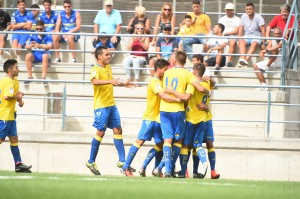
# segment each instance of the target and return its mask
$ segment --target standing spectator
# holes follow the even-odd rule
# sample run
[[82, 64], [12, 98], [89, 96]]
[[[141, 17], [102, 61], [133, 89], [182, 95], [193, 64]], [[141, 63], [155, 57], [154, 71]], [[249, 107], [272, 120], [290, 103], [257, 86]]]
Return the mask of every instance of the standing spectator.
[[130, 32], [128, 33], [133, 34], [135, 30], [135, 25], [141, 22], [145, 24], [145, 30], [146, 34], [150, 34], [151, 28], [151, 26], [150, 19], [146, 17], [146, 9], [142, 6], [136, 6], [135, 9], [135, 17], [131, 18], [128, 24], [127, 28], [127, 32]]
[[[50, 35], [38, 34], [32, 34], [27, 42], [27, 45], [24, 47], [29, 50], [32, 50], [32, 52], [28, 53], [25, 58], [26, 64], [27, 69], [28, 79], [33, 79], [32, 74], [32, 63], [35, 63], [42, 62], [42, 79], [46, 79], [47, 70], [50, 62], [51, 58], [49, 50], [52, 49], [53, 45], [52, 38]], [[37, 21], [36, 24], [36, 31], [39, 32], [44, 32], [44, 22], [42, 21]], [[47, 82], [43, 82], [44, 87], [45, 86], [49, 86]], [[25, 81], [24, 84], [27, 85], [31, 82], [29, 81]]]
[[[211, 25], [211, 21], [208, 15], [201, 13], [201, 8], [200, 1], [198, 0], [193, 0], [192, 5], [193, 12], [192, 13], [188, 13], [192, 18], [194, 29], [194, 35], [201, 36], [205, 36], [209, 34], [212, 30]], [[193, 52], [192, 45], [195, 44], [205, 44], [204, 39], [200, 38], [185, 38], [183, 41], [183, 45], [184, 51], [188, 53], [192, 53]], [[188, 56], [191, 60], [192, 58], [193, 54], [188, 54]]]
[[[211, 54], [209, 59], [205, 60], [204, 63], [205, 66], [215, 66], [215, 75], [217, 75], [220, 68], [221, 67], [225, 66], [226, 62], [226, 57], [222, 54], [224, 54], [224, 49], [226, 46], [228, 42], [228, 39], [222, 38], [210, 38], [203, 48], [204, 52], [209, 53]], [[223, 24], [219, 23], [213, 27], [214, 36], [221, 37], [225, 28]]]
[[[94, 20], [94, 33], [98, 33], [105, 32], [108, 34], [118, 34], [121, 32], [122, 24], [122, 19], [119, 11], [115, 9], [113, 9], [113, 0], [105, 0], [104, 3], [105, 9], [100, 10], [96, 16]], [[121, 39], [119, 36], [112, 36], [111, 38], [110, 36], [110, 40], [114, 45], [115, 49], [116, 49]], [[95, 36], [94, 40], [98, 43], [99, 38]]]
[[[192, 24], [192, 19], [190, 15], [185, 15], [184, 21], [184, 25], [180, 27], [179, 33], [177, 35], [181, 36], [190, 35], [194, 35], [194, 26]], [[183, 50], [183, 46], [182, 45], [183, 41], [184, 40], [180, 39], [179, 44], [179, 50], [181, 51]]]
[[[176, 18], [174, 13], [173, 15], [173, 11], [171, 3], [167, 2], [165, 2], [162, 7], [161, 12], [161, 14], [158, 14], [156, 18], [155, 25], [154, 33], [152, 34], [156, 35], [160, 32], [161, 34], [163, 31], [165, 26], [171, 27], [170, 35], [174, 35], [175, 30], [175, 26]], [[154, 46], [157, 40], [156, 38], [153, 38], [151, 45]], [[159, 29], [160, 27], [160, 31]]]
[[[254, 5], [252, 2], [246, 4], [246, 14], [243, 14], [241, 18], [238, 34], [239, 38], [243, 36], [243, 31], [245, 31], [244, 37], [264, 37], [266, 36], [265, 31], [265, 22], [261, 15], [256, 13], [255, 14]], [[247, 53], [248, 54], [253, 54], [258, 46], [260, 46], [264, 41], [260, 39], [256, 38], [251, 39], [247, 38], [249, 39], [239, 39], [239, 46], [240, 54], [246, 54], [246, 46], [250, 44], [250, 47]], [[248, 61], [250, 58], [250, 56], [241, 55], [239, 62], [240, 65], [244, 66], [248, 65]]]
[[[16, 32], [27, 32], [31, 30], [32, 23], [34, 18], [33, 17], [32, 13], [30, 11], [26, 10], [26, 1], [24, 0], [18, 0], [18, 11], [15, 11], [12, 15], [12, 21], [11, 19], [12, 29]], [[22, 34], [14, 33], [12, 36], [12, 49], [18, 49], [23, 48], [30, 35], [28, 34]], [[20, 50], [11, 50], [11, 58], [15, 58], [20, 54]]]
[[36, 28], [36, 23], [38, 19], [38, 16], [40, 12], [40, 8], [38, 4], [33, 4], [31, 7], [32, 11], [31, 9], [31, 12], [33, 16], [32, 24], [31, 29], [31, 31], [35, 32]]
[[140, 35], [137, 37], [132, 37], [129, 42], [127, 46], [127, 50], [132, 51], [133, 51], [130, 56], [127, 56], [124, 60], [124, 64], [127, 80], [130, 80], [131, 76], [130, 64], [131, 65], [133, 65], [135, 77], [135, 81], [137, 82], [139, 81], [140, 73], [140, 67], [145, 64], [146, 60], [148, 56], [147, 52], [149, 48], [149, 37], [146, 37], [145, 32], [145, 27], [144, 23], [139, 22], [135, 27], [135, 34]]
[[56, 21], [57, 23], [58, 13], [56, 12], [51, 10], [51, 6], [52, 4], [51, 0], [44, 0], [43, 3], [43, 5], [45, 9], [45, 11], [39, 14], [38, 19], [44, 21], [45, 27], [45, 32], [53, 32], [55, 29]]
[[[230, 3], [228, 3], [225, 5], [225, 9], [226, 15], [220, 18], [218, 23], [220, 23], [224, 25], [225, 27], [225, 29], [223, 33], [224, 36], [228, 36], [233, 37], [237, 36], [238, 31], [240, 22], [240, 18], [235, 15], [234, 14], [235, 8], [234, 4]], [[228, 43], [229, 45], [229, 49], [228, 53], [230, 54], [234, 54], [237, 40], [233, 38], [232, 39], [230, 38]], [[227, 67], [234, 67], [233, 62], [232, 64], [233, 57], [232, 55], [228, 55], [227, 60]]]
[[[2, 0], [0, 0], [0, 31], [9, 31], [11, 28], [11, 18], [9, 14], [1, 9], [2, 5]], [[7, 37], [7, 34], [0, 34], [0, 48], [4, 48], [5, 46], [6, 41]], [[0, 50], [0, 60], [2, 60], [2, 58], [7, 59], [9, 59], [11, 55], [7, 52], [1, 49]]]
[[[64, 0], [64, 1], [63, 5], [65, 10], [60, 12], [57, 19], [55, 30], [55, 32], [60, 32], [60, 28], [62, 33], [77, 33], [80, 31], [81, 25], [81, 18], [80, 13], [72, 9], [72, 4], [70, 0]], [[53, 45], [55, 50], [59, 50], [60, 48], [60, 42], [67, 42], [70, 50], [74, 50], [76, 49], [76, 47], [75, 43], [79, 40], [80, 36], [78, 35], [71, 35], [65, 34], [63, 35], [53, 35]], [[53, 63], [56, 63], [61, 62], [60, 55], [59, 51], [55, 51], [56, 58]], [[72, 58], [69, 63], [76, 63], [77, 61], [76, 57], [76, 53], [73, 51], [70, 53], [72, 54]]]

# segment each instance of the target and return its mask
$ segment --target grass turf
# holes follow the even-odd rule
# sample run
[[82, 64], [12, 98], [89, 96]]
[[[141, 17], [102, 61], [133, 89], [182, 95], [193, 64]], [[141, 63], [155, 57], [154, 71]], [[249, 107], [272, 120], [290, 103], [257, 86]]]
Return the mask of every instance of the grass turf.
[[217, 180], [205, 179], [162, 179], [150, 177], [145, 178], [137, 177], [131, 178], [112, 176], [96, 176], [68, 174], [35, 173], [29, 174], [17, 174], [13, 172], [4, 171], [0, 171], [0, 185], [1, 189], [0, 194], [1, 199], [58, 199], [62, 198], [67, 199], [86, 199], [93, 198], [97, 199], [110, 198], [114, 199], [116, 198], [129, 199], [140, 198], [138, 199], [155, 198], [215, 198], [254, 199], [252, 198], [267, 199], [286, 198], [293, 199], [300, 198], [300, 182], [281, 182], [259, 181], [228, 180], [222, 179]]

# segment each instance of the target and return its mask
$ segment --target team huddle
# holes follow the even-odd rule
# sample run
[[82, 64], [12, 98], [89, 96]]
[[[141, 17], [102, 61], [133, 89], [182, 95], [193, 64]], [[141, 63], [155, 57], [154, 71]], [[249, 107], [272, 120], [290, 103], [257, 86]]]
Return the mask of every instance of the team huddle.
[[[119, 86], [132, 87], [137, 86], [131, 81], [124, 82], [113, 78], [111, 68], [109, 64], [111, 59], [111, 54], [106, 47], [100, 47], [95, 50], [96, 65], [92, 67], [90, 79], [93, 85], [94, 91], [94, 115], [95, 117], [93, 125], [97, 130], [91, 144], [90, 158], [85, 165], [96, 175], [101, 175], [95, 162], [100, 144], [104, 136], [107, 127], [112, 129], [114, 134], [114, 143], [118, 152], [119, 160], [117, 164], [123, 174], [129, 177], [132, 176], [135, 169], [130, 166], [139, 149], [145, 141], [149, 141], [154, 138], [155, 145], [150, 150], [139, 172], [141, 176], [146, 177], [146, 169], [151, 160], [155, 157], [155, 167], [152, 172], [153, 175], [159, 177], [175, 177], [186, 178], [187, 165], [191, 151], [193, 151], [193, 178], [204, 178], [208, 167], [208, 163], [205, 151], [202, 147], [202, 143], [205, 142], [208, 150], [208, 158], [210, 163], [212, 179], [217, 179], [221, 176], [215, 171], [215, 161], [216, 157], [213, 143], [214, 139], [214, 135], [212, 127], [212, 116], [208, 106], [210, 99], [211, 91], [215, 83], [209, 76], [204, 76], [206, 68], [204, 64], [194, 64], [192, 73], [184, 68], [187, 56], [184, 51], [178, 51], [174, 53], [174, 60], [173, 67], [170, 67], [170, 63], [163, 59], [158, 59], [154, 66], [154, 74], [148, 85], [146, 110], [144, 114], [141, 128], [136, 140], [130, 148], [126, 159], [122, 135], [122, 131], [120, 117], [113, 95], [113, 86]], [[180, 172], [175, 172], [175, 164], [179, 156], [181, 168]], [[164, 167], [164, 175], [162, 170]]]

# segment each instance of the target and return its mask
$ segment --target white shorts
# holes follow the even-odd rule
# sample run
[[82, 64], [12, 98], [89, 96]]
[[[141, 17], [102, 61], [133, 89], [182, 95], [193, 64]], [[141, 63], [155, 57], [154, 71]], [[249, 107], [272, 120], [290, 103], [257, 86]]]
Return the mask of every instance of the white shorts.
[[[270, 69], [271, 67], [274, 68], [281, 68], [282, 64], [282, 57], [277, 57], [273, 63], [271, 64]], [[266, 67], [268, 63], [268, 60], [264, 60], [266, 61], [257, 62], [256, 65], [257, 65], [259, 69], [266, 70]]]

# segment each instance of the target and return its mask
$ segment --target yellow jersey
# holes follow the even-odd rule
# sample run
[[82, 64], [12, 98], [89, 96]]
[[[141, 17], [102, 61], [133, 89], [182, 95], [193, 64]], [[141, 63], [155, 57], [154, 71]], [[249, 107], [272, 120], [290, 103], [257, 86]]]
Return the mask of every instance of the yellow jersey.
[[[197, 79], [192, 72], [180, 67], [174, 67], [172, 68], [167, 70], [164, 75], [163, 82], [163, 89], [164, 89], [169, 86], [172, 86], [174, 90], [181, 93], [185, 93], [185, 92], [187, 85], [193, 82], [198, 81]], [[184, 104], [183, 102], [168, 102], [162, 99], [161, 98], [160, 111], [169, 112], [174, 112], [185, 111]]]
[[16, 99], [12, 100], [5, 100], [4, 97], [5, 96], [11, 97], [15, 95], [16, 95], [19, 90], [19, 84], [17, 79], [15, 78], [14, 80], [9, 77], [5, 77], [0, 80], [0, 120], [8, 121], [12, 121], [15, 120], [14, 114], [15, 110]]
[[143, 119], [148, 120], [155, 121], [159, 114], [160, 102], [161, 98], [157, 95], [158, 93], [163, 91], [162, 85], [162, 81], [158, 78], [157, 77], [153, 77], [150, 81], [148, 85], [147, 94], [147, 98], [146, 109], [143, 116]]
[[[115, 101], [113, 95], [113, 86], [112, 84], [100, 85], [94, 85], [93, 83], [94, 93], [94, 109], [103, 108], [113, 106], [115, 105]], [[91, 69], [90, 80], [94, 79], [105, 80], [111, 80], [113, 79], [112, 75], [112, 71], [110, 65], [106, 65], [105, 67], [102, 67], [98, 65], [94, 65]]]
[[[192, 18], [193, 23], [194, 21], [194, 34], [203, 34], [207, 35], [208, 33], [207, 27], [205, 26], [210, 25], [211, 25], [211, 21], [208, 15], [204, 14], [199, 14], [201, 15], [197, 16], [192, 12], [193, 13], [188, 13], [188, 16], [189, 14]], [[196, 21], [195, 19], [196, 17]]]

